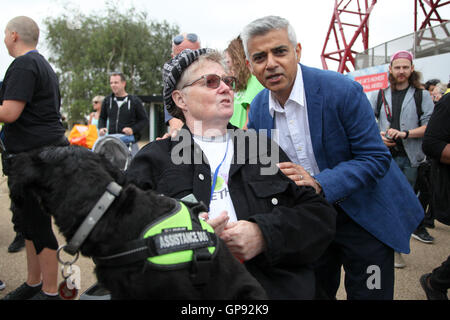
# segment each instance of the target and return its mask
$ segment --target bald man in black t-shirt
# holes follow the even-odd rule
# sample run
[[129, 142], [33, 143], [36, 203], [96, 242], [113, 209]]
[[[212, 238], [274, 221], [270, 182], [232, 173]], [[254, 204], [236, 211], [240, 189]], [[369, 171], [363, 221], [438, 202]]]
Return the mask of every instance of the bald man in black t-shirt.
[[[10, 55], [15, 58], [6, 72], [3, 84], [0, 90], [0, 121], [5, 123], [2, 136], [3, 143], [6, 150], [2, 154], [3, 171], [6, 175], [10, 174], [9, 167], [16, 154], [31, 151], [48, 145], [68, 145], [61, 119], [60, 110], [60, 94], [57, 76], [47, 61], [36, 49], [39, 36], [39, 27], [33, 20], [27, 17], [22, 16], [12, 19], [6, 26], [4, 41]], [[59, 299], [57, 281], [58, 264], [56, 256], [58, 244], [52, 230], [50, 217], [43, 212], [36, 198], [30, 194], [25, 194], [23, 203], [16, 203], [11, 200], [11, 209], [13, 213], [13, 222], [16, 230], [24, 233], [27, 258], [28, 273], [26, 282], [8, 294], [4, 299], [20, 300], [31, 299], [48, 300]], [[9, 185], [13, 184], [11, 177], [7, 180]]]

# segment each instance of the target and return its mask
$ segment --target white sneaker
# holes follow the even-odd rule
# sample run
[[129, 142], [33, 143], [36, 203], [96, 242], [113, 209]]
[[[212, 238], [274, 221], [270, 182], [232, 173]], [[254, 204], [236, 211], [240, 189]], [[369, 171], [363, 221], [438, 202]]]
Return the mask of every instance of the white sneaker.
[[402, 268], [406, 267], [406, 264], [401, 254], [397, 252], [395, 252], [394, 255], [394, 267], [397, 268]]
[[4, 282], [0, 280], [0, 290], [6, 289], [5, 288], [6, 286]]

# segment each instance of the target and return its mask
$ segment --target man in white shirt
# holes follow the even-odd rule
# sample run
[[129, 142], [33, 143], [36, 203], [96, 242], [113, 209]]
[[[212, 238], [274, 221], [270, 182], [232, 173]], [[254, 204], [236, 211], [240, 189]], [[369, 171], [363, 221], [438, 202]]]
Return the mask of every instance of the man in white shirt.
[[[252, 72], [266, 88], [255, 97], [250, 110], [248, 128], [270, 132], [276, 129], [279, 144], [292, 160], [278, 164], [280, 169], [299, 186], [310, 186], [323, 195], [338, 210], [336, 238], [316, 264], [317, 299], [335, 299], [340, 281], [340, 273], [343, 265], [346, 272], [346, 289], [348, 299], [393, 299], [394, 275], [394, 249], [405, 253], [409, 252], [409, 240], [412, 232], [424, 216], [418, 200], [382, 142], [370, 104], [360, 85], [338, 73], [311, 68], [299, 63], [302, 49], [296, 38], [295, 31], [285, 18], [269, 16], [254, 21], [245, 27], [241, 34], [248, 64]], [[366, 286], [371, 273], [367, 271], [374, 265], [378, 266], [381, 282], [374, 288]]]

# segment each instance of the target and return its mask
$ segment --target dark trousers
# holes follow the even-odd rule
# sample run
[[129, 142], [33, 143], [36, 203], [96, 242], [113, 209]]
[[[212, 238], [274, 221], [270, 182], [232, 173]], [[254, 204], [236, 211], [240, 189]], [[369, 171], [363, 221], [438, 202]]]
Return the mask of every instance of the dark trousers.
[[[48, 248], [52, 250], [58, 250], [58, 242], [52, 230], [52, 221], [50, 215], [43, 211], [38, 198], [34, 195], [28, 192], [19, 206], [11, 199], [12, 220], [15, 231], [23, 234], [26, 240], [32, 241], [35, 247], [36, 253], [39, 255], [44, 248]], [[8, 184], [13, 183], [13, 177], [8, 177]]]
[[433, 270], [433, 271], [430, 278], [430, 283], [432, 288], [445, 292], [450, 288], [450, 256], [449, 256], [446, 261], [442, 263], [442, 265]]
[[[37, 195], [31, 193], [26, 190], [24, 190], [18, 203], [17, 203], [11, 198], [12, 221], [15, 231], [24, 235], [25, 239], [33, 241], [37, 255], [45, 248], [48, 248], [54, 250], [58, 250], [58, 243], [52, 229], [52, 221], [50, 215], [44, 212]], [[2, 156], [2, 166], [4, 174], [8, 176], [8, 185], [11, 190], [11, 184], [13, 184], [19, 175], [11, 175], [12, 165], [16, 158], [13, 156], [8, 156], [4, 153]], [[65, 135], [49, 145], [56, 146], [68, 146], [69, 143]], [[28, 153], [40, 152], [41, 148], [30, 151]]]
[[420, 224], [417, 229], [434, 226], [434, 216], [433, 209], [431, 201], [432, 194], [431, 193], [431, 182], [430, 180], [431, 162], [432, 161], [428, 160], [420, 164], [418, 168], [418, 174], [416, 182], [414, 186], [414, 190], [417, 195], [420, 202], [424, 210], [425, 214], [424, 220]]
[[345, 287], [348, 300], [392, 300], [394, 291], [394, 250], [381, 242], [357, 224], [339, 207], [335, 206], [338, 212], [335, 238], [324, 254], [315, 264], [316, 286], [316, 299], [323, 300], [327, 300], [336, 299], [336, 294], [340, 285], [341, 271], [342, 265], [345, 272]]

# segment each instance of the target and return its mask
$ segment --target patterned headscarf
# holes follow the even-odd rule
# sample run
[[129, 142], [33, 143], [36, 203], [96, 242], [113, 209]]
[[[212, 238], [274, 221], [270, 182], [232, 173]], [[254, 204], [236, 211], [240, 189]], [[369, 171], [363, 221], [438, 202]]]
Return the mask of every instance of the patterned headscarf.
[[163, 65], [163, 84], [164, 82], [163, 96], [164, 104], [168, 112], [172, 115], [176, 109], [176, 106], [172, 98], [172, 93], [176, 88], [177, 84], [180, 79], [183, 72], [185, 70], [194, 62], [198, 59], [199, 56], [214, 50], [206, 48], [200, 48], [202, 49], [194, 50], [186, 49]]

